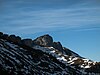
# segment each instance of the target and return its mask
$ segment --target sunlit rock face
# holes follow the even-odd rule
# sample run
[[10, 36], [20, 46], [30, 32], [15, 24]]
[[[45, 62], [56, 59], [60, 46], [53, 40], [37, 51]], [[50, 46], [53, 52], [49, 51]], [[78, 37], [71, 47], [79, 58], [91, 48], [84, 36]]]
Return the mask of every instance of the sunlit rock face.
[[49, 46], [47, 47], [52, 46], [53, 42], [53, 39], [50, 35], [46, 34], [48, 35], [44, 35], [37, 38], [33, 41], [34, 43], [42, 46]]

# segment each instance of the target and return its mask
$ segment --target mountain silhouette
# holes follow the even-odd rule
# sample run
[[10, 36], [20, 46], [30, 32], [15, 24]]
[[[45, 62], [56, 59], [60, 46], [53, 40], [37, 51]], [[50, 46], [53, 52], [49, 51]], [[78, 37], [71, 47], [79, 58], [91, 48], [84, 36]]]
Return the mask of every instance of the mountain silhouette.
[[46, 34], [42, 36], [38, 37], [35, 39], [23, 39], [20, 37], [15, 35], [11, 35], [5, 34], [1, 32], [0, 33], [0, 75], [100, 75], [100, 62], [95, 62], [89, 59], [87, 59], [79, 55], [71, 50], [67, 48], [62, 46], [62, 45], [59, 41], [57, 42], [54, 41], [52, 37], [48, 34]]

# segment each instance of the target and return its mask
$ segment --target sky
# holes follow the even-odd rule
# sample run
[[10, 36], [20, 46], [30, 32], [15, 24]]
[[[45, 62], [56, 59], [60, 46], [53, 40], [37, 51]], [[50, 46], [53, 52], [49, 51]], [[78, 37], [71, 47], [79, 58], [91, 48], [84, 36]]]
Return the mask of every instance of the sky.
[[100, 0], [0, 0], [0, 31], [9, 34], [14, 34], [22, 37], [23, 38], [30, 38], [34, 39], [39, 36], [46, 34], [47, 34], [51, 35], [54, 39], [54, 41], [59, 41], [63, 44], [62, 45], [68, 48], [82, 56], [90, 59], [96, 61], [100, 61]]

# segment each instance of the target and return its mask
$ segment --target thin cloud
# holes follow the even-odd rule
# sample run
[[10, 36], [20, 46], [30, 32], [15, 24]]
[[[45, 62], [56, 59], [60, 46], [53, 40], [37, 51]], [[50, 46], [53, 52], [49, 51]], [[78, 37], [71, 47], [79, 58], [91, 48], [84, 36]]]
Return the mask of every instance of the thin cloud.
[[[7, 8], [12, 8], [8, 10], [12, 12], [11, 13], [7, 13], [7, 12], [2, 15], [0, 15], [1, 16], [0, 19], [0, 23], [1, 27], [0, 30], [4, 31], [7, 30], [5, 31], [15, 32], [32, 33], [32, 31], [36, 33], [38, 32], [59, 30], [65, 29], [76, 28], [86, 27], [90, 27], [96, 24], [99, 25], [100, 25], [100, 21], [99, 19], [100, 15], [100, 11], [99, 7], [94, 4], [89, 1], [87, 2], [83, 1], [83, 4], [82, 2], [78, 3], [75, 4], [70, 6], [71, 5], [67, 5], [70, 7], [55, 9], [55, 8], [50, 10], [49, 11], [47, 7], [44, 8], [44, 10], [29, 10], [26, 8], [36, 8], [34, 7], [23, 7], [20, 2], [14, 2], [14, 4], [13, 3], [13, 2], [11, 3], [12, 5], [8, 5], [9, 7]], [[18, 5], [21, 5], [21, 8], [18, 7]], [[13, 6], [15, 7], [11, 7], [12, 6]], [[27, 10], [29, 11], [24, 11]], [[26, 2], [25, 4], [27, 4]], [[55, 6], [56, 8], [56, 5]], [[15, 4], [15, 6], [14, 5]]]

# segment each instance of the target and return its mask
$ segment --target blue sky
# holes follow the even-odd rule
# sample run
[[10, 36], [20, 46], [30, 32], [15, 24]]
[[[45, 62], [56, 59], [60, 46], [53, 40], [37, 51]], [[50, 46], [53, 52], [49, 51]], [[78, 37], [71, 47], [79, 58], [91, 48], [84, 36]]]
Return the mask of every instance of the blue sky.
[[100, 61], [100, 0], [0, 0], [0, 31], [10, 34], [15, 34], [20, 36], [24, 38], [33, 38], [33, 39], [41, 35], [48, 34], [49, 34], [54, 37], [54, 41], [59, 41], [63, 44], [62, 45], [71, 49], [82, 56], [93, 60], [96, 61]]

